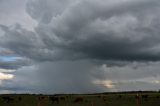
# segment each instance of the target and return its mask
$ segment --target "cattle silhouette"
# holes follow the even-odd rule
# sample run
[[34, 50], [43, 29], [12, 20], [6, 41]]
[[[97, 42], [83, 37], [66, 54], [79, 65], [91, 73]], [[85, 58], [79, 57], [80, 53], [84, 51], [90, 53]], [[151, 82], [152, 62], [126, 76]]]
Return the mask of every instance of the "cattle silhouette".
[[83, 97], [77, 97], [73, 102], [75, 103], [82, 102], [83, 102]]
[[14, 99], [8, 96], [6, 96], [4, 97], [1, 98], [7, 103], [15, 101], [14, 100]]
[[55, 103], [59, 103], [59, 98], [57, 97], [49, 97], [52, 102]]

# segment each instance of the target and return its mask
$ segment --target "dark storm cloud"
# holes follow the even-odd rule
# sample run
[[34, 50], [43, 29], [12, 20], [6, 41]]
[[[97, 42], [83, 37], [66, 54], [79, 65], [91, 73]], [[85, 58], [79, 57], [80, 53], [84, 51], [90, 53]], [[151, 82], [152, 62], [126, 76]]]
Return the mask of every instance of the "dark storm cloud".
[[41, 61], [48, 61], [68, 59], [82, 59], [89, 58], [87, 59], [108, 60], [133, 61], [157, 61], [160, 59], [159, 52], [160, 52], [159, 45], [160, 38], [159, 35], [159, 11], [158, 13], [160, 2], [156, 0], [151, 1], [147, 0], [135, 1], [131, 0], [119, 1], [107, 1], [87, 0], [71, 1], [73, 0], [61, 1], [49, 1], [45, 2], [42, 0], [36, 0], [27, 3], [27, 10], [31, 16], [39, 22], [38, 26], [35, 28], [35, 32], [24, 30], [19, 24], [14, 28], [9, 28], [2, 26], [6, 33], [3, 38], [2, 36], [1, 45], [10, 49], [19, 55], [30, 58], [34, 60]]
[[[14, 25], [7, 25], [1, 24], [0, 27], [1, 31], [0, 32], [0, 48], [4, 48], [9, 51], [14, 55], [21, 57], [24, 61], [4, 62], [0, 63], [1, 68], [8, 69], [17, 69], [17, 71], [13, 72], [14, 78], [6, 87], [11, 90], [10, 86], [16, 87], [17, 86], [28, 89], [34, 92], [52, 93], [73, 92], [79, 93], [80, 92], [95, 92], [108, 90], [115, 85], [115, 89], [125, 89], [127, 85], [131, 85], [129, 80], [136, 80], [134, 84], [139, 85], [143, 84], [145, 86], [139, 86], [142, 88], [152, 88], [151, 86], [156, 84], [140, 80], [152, 77], [159, 81], [159, 65], [160, 55], [159, 57], [160, 49], [160, 35], [159, 37], [160, 29], [160, 16], [159, 12], [160, 8], [160, 1], [156, 0], [89, 0], [28, 0], [26, 7], [26, 11], [38, 24], [34, 29], [30, 30], [26, 29], [20, 22]], [[97, 79], [101, 81], [105, 80], [108, 81], [101, 86], [94, 83]], [[153, 60], [155, 63], [151, 64], [149, 63]], [[133, 65], [135, 61], [138, 64]]]
[[[101, 1], [79, 1], [76, 5], [70, 6], [63, 12], [59, 13], [59, 16], [52, 16], [53, 18], [51, 23], [47, 25], [40, 25], [37, 29], [37, 33], [41, 36], [43, 41], [49, 49], [61, 52], [57, 54], [67, 55], [70, 54], [76, 59], [79, 55], [81, 59], [82, 58], [104, 59], [117, 60], [145, 60], [149, 61], [155, 60], [159, 60], [159, 55], [152, 50], [153, 47], [158, 46], [159, 38], [158, 34], [159, 30], [157, 25], [158, 19], [155, 19], [158, 17], [156, 11], [158, 10], [159, 2], [157, 1], [133, 1], [119, 2], [117, 3], [111, 2], [112, 5], [110, 7], [107, 3], [102, 5]], [[40, 7], [32, 7], [38, 12], [42, 11], [38, 11]], [[147, 24], [149, 25], [144, 25], [146, 20], [151, 22]], [[38, 0], [37, 3], [42, 3]], [[151, 20], [149, 15], [152, 15]], [[47, 17], [45, 14], [43, 17]], [[50, 13], [53, 14], [54, 12]]]
[[72, 4], [73, 3], [71, 2], [76, 3], [74, 2], [78, 0], [44, 0], [46, 1], [42, 0], [30, 0], [27, 4], [27, 10], [26, 10], [32, 17], [33, 18], [39, 21], [40, 22], [45, 23], [49, 23], [51, 21], [52, 17], [60, 14]]
[[[86, 2], [81, 2], [65, 11], [63, 14], [58, 17], [53, 18], [52, 22], [49, 26], [51, 30], [55, 35], [61, 42], [56, 43], [61, 50], [71, 51], [71, 54], [75, 54], [75, 57], [80, 55], [83, 58], [87, 58], [105, 60], [126, 60], [130, 61], [135, 60], [148, 60], [146, 61], [158, 60], [160, 59], [158, 53], [154, 53], [152, 49], [153, 47], [157, 46], [160, 39], [158, 35], [159, 30], [158, 28], [152, 29], [157, 26], [155, 21], [160, 21], [156, 19], [150, 20], [146, 18], [149, 14], [154, 17], [159, 17], [155, 14], [151, 14], [151, 12], [157, 10], [158, 2], [153, 1], [152, 4], [154, 5], [149, 5], [151, 10], [148, 10], [148, 4], [152, 3], [148, 1], [138, 2], [131, 2], [123, 3], [119, 6], [118, 4], [111, 7], [105, 8], [106, 5], [102, 5], [98, 2], [94, 1], [88, 1], [90, 2], [84, 1]], [[51, 45], [55, 45], [54, 42], [45, 38], [45, 44], [50, 46]], [[41, 31], [37, 30], [41, 36], [42, 29], [45, 29], [46, 25], [38, 27]], [[151, 24], [145, 25], [145, 21], [151, 21]]]
[[4, 90], [15, 91], [19, 91], [28, 90], [30, 89], [26, 89], [25, 87], [18, 87], [20, 86], [14, 87], [2, 86], [1, 85], [0, 90]]
[[[42, 92], [47, 92], [45, 91], [51, 92], [66, 93], [64, 92], [73, 93], [88, 93], [101, 91], [105, 91], [107, 88], [96, 85], [93, 82], [94, 78], [92, 74], [95, 70], [94, 69], [95, 65], [91, 63], [87, 60], [83, 60], [81, 61], [64, 61], [54, 62], [49, 62], [43, 63], [38, 65], [38, 68], [37, 68], [39, 72], [38, 75], [39, 76], [37, 80], [43, 84], [43, 89], [46, 89]], [[48, 89], [48, 85], [50, 85], [50, 86]], [[47, 70], [45, 71], [42, 70]]]
[[16, 55], [18, 55], [22, 57], [30, 58], [34, 57], [35, 59], [43, 56], [39, 56], [39, 54], [37, 54], [37, 53], [42, 51], [43, 53], [43, 47], [44, 49], [43, 43], [40, 42], [38, 36], [36, 36], [34, 32], [30, 31], [28, 31], [22, 28], [21, 25], [17, 25], [19, 24], [12, 26], [8, 27], [3, 25], [0, 26], [6, 33], [2, 36], [1, 37], [1, 43], [0, 41], [1, 46], [7, 48], [12, 51]]
[[[45, 93], [53, 93], [51, 94], [58, 93], [88, 93], [97, 92], [114, 91], [135, 90], [156, 90], [158, 89], [160, 85], [159, 62], [155, 63], [150, 63], [150, 64], [135, 62], [137, 63], [131, 63], [125, 66], [118, 67], [120, 66], [108, 67], [106, 64], [102, 65], [98, 65], [93, 63], [88, 60], [81, 60], [79, 61], [64, 61], [50, 62], [38, 63], [28, 67], [25, 67], [21, 68], [14, 72], [11, 73], [15, 75], [16, 75], [12, 81], [4, 82], [4, 86], [9, 87], [18, 87], [16, 86], [27, 88], [23, 92]], [[109, 86], [107, 83], [104, 82], [109, 82]], [[113, 84], [113, 88], [109, 88], [112, 86]], [[99, 83], [95, 82], [99, 81]]]
[[18, 91], [21, 92], [26, 93], [24, 92], [44, 93], [48, 93], [52, 94], [59, 93], [85, 93], [98, 92], [102, 92], [106, 90], [106, 89], [109, 90], [108, 88], [94, 84], [93, 80], [96, 78], [91, 74], [94, 72], [99, 70], [94, 70], [96, 64], [93, 64], [87, 60], [83, 60], [79, 61], [68, 61], [50, 62], [38, 63], [31, 66], [28, 66], [20, 68], [16, 71], [10, 73], [16, 76], [12, 80], [8, 81], [3, 81], [2, 85], [3, 85], [1, 89], [5, 87], [9, 90], [11, 91], [13, 90], [14, 92], [14, 88], [19, 89]]
[[120, 91], [125, 91], [123, 90], [128, 91], [138, 91], [145, 90], [143, 91], [147, 90], [145, 91], [150, 90], [159, 90], [156, 88], [159, 88], [160, 84], [158, 83], [154, 83], [142, 81], [130, 81], [126, 82], [119, 82], [115, 83], [115, 84], [117, 88], [115, 89], [118, 89]]
[[28, 66], [34, 63], [32, 62], [34, 61], [32, 61], [28, 59], [17, 59], [13, 61], [0, 61], [0, 68], [3, 69], [15, 69], [15, 70], [24, 66]]
[[100, 70], [98, 71], [100, 72], [95, 74], [98, 79], [107, 80], [105, 79], [115, 80], [115, 79], [120, 81], [121, 80], [128, 81], [126, 80], [142, 79], [151, 77], [156, 79], [160, 75], [159, 68], [159, 64], [160, 64], [159, 62], [147, 63], [134, 62], [132, 63], [128, 63], [127, 65], [119, 66], [115, 65], [111, 67], [109, 66], [107, 65], [109, 64], [104, 64], [98, 69], [96, 70]]

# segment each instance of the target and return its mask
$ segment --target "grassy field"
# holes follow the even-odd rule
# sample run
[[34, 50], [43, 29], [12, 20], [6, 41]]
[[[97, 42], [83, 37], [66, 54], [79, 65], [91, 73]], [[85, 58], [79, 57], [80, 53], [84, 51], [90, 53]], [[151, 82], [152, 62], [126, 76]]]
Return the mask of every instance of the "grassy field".
[[160, 106], [160, 93], [158, 92], [126, 92], [123, 93], [111, 93], [93, 94], [81, 94], [61, 95], [39, 95], [21, 94], [16, 94], [0, 95], [0, 106]]

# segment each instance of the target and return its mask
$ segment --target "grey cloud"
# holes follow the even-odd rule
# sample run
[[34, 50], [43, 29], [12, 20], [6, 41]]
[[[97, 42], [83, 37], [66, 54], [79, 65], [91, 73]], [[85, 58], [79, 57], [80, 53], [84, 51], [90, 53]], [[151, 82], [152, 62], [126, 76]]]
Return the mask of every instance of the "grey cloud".
[[[12, 73], [16, 77], [11, 81], [4, 81], [3, 86], [7, 88], [5, 89], [10, 89], [10, 87], [14, 88], [15, 87], [26, 88], [18, 91], [21, 92], [26, 93], [24, 92], [44, 93], [88, 93], [97, 92], [114, 91], [135, 90], [158, 90], [160, 83], [159, 62], [155, 63], [156, 62], [147, 64], [143, 63], [134, 63], [130, 64], [127, 66], [123, 66], [119, 67], [115, 66], [111, 68], [104, 65], [98, 65], [95, 63], [91, 62], [88, 60], [80, 60], [78, 61], [62, 61], [52, 62], [38, 63], [31, 66], [23, 67]], [[98, 80], [101, 81], [111, 81], [114, 86], [111, 90], [111, 88], [107, 88], [107, 86], [95, 83], [94, 82]]]
[[[55, 63], [49, 62], [43, 63], [38, 65], [38, 71], [39, 71], [37, 80], [38, 79], [39, 80], [43, 87], [46, 87], [43, 89], [48, 89], [44, 92], [48, 91], [49, 92], [66, 93], [64, 92], [71, 93], [88, 93], [101, 91], [105, 91], [107, 88], [100, 86], [94, 84], [93, 81], [95, 79], [93, 75], [92, 74], [93, 72], [91, 71], [97, 71], [98, 73], [98, 70], [91, 70], [95, 68], [94, 64], [93, 64], [86, 60], [82, 60], [80, 61], [65, 61], [53, 62]], [[45, 70], [47, 71], [42, 71]]]
[[[153, 0], [155, 1], [133, 1], [131, 0], [122, 2], [110, 1], [103, 3], [100, 1], [95, 0], [91, 1], [91, 0], [74, 1], [68, 0], [64, 8], [63, 6], [65, 1], [48, 1], [44, 3], [42, 0], [33, 1], [29, 2], [28, 1], [27, 10], [32, 17], [36, 19], [43, 18], [39, 20], [48, 19], [47, 23], [42, 21], [38, 21], [39, 23], [34, 32], [28, 31], [20, 27], [20, 25], [12, 29], [3, 27], [6, 33], [4, 37], [2, 37], [1, 45], [3, 45], [8, 48], [20, 55], [30, 58], [37, 61], [46, 61], [76, 59], [85, 59], [110, 60], [135, 61], [157, 61], [160, 59], [159, 54], [159, 49], [154, 49], [159, 47], [159, 17], [158, 11], [159, 9], [159, 1]], [[56, 9], [60, 8], [63, 7], [59, 12]], [[50, 16], [44, 14], [46, 14], [53, 14]], [[35, 14], [41, 13], [40, 16]], [[45, 8], [42, 8], [43, 3]], [[57, 8], [55, 5], [58, 3]]]
[[133, 60], [140, 61], [138, 60], [154, 61], [159, 60], [159, 56], [157, 51], [153, 51], [153, 47], [159, 46], [159, 39], [160, 39], [158, 35], [159, 31], [157, 22], [159, 21], [157, 17], [159, 17], [158, 11], [159, 1], [136, 1], [117, 3], [115, 6], [114, 4], [110, 7], [106, 4], [103, 5], [97, 1], [83, 1], [71, 6], [66, 10], [58, 16], [54, 17], [50, 23], [46, 25], [41, 22], [37, 28], [36, 27], [36, 31], [42, 39], [45, 45], [47, 45], [48, 49], [58, 51], [58, 54], [65, 54], [65, 56], [71, 58], [68, 54], [71, 54], [72, 58], [87, 58], [105, 60], [109, 59], [110, 60], [120, 60], [135, 61]]
[[[42, 57], [38, 55], [38, 51], [41, 51], [43, 52], [44, 46], [42, 42], [40, 40], [38, 36], [36, 36], [34, 32], [30, 31], [28, 31], [22, 28], [20, 24], [19, 26], [18, 24], [10, 27], [9, 27], [2, 25], [1, 24], [1, 28], [6, 32], [1, 38], [1, 47], [3, 47], [7, 48], [12, 51], [15, 52], [13, 53], [22, 57], [31, 58], [33, 58], [31, 57], [37, 58], [36, 56]], [[34, 52], [36, 52], [37, 50], [37, 53]]]
[[17, 59], [13, 61], [0, 61], [0, 68], [5, 69], [14, 69], [15, 70], [24, 66], [28, 66], [34, 63], [32, 62], [34, 61], [27, 59], [23, 58], [21, 59]]
[[27, 0], [4, 0], [0, 2], [0, 24], [8, 26], [18, 23], [21, 25], [25, 28], [29, 30], [32, 30], [34, 26], [36, 26], [37, 23], [28, 15], [29, 14], [25, 12], [25, 7], [26, 1], [29, 1]]
[[20, 86], [14, 87], [2, 86], [1, 85], [0, 90], [5, 90], [12, 91], [16, 92], [14, 91], [22, 91], [27, 90], [25, 91], [30, 90], [23, 87], [18, 87]]
[[33, 18], [39, 21], [40, 22], [45, 23], [49, 23], [54, 15], [55, 16], [56, 16], [60, 14], [66, 9], [69, 8], [67, 7], [73, 3], [71, 2], [75, 2], [77, 0], [44, 0], [46, 1], [42, 0], [30, 0], [27, 4], [27, 8], [26, 10], [32, 17]]
[[28, 66], [20, 68], [16, 71], [11, 73], [16, 76], [14, 78], [14, 79], [10, 81], [3, 81], [3, 82], [2, 86], [7, 88], [5, 89], [15, 88], [19, 89], [20, 86], [20, 90], [22, 88], [26, 88], [18, 91], [21, 91], [25, 92], [44, 93], [53, 93], [51, 94], [58, 93], [83, 93], [102, 92], [108, 90], [110, 90], [109, 89], [103, 86], [100, 86], [93, 83], [94, 79], [95, 79], [93, 75], [92, 76], [93, 71], [99, 71], [97, 70], [93, 70], [96, 64], [94, 64], [90, 62], [87, 60], [83, 60], [79, 61], [66, 61], [52, 62], [38, 63], [31, 66]]
[[2, 56], [6, 56], [9, 55], [7, 56], [12, 55], [14, 54], [11, 50], [4, 48], [0, 48], [0, 55]]
[[98, 81], [109, 81], [113, 82], [111, 83], [114, 87], [114, 88], [110, 90], [115, 91], [130, 91], [135, 90], [133, 91], [140, 90], [158, 90], [158, 89], [160, 85], [160, 80], [159, 65], [160, 63], [158, 62], [143, 63], [136, 62], [132, 62], [134, 63], [130, 63], [125, 66], [117, 66], [109, 67], [106, 65], [105, 64], [100, 67], [96, 67], [98, 68], [94, 70], [99, 70], [99, 73], [97, 73], [93, 74]]
[[114, 88], [118, 91], [125, 91], [123, 90], [128, 91], [146, 91], [144, 90], [148, 91], [146, 90], [152, 90], [150, 91], [155, 90], [157, 91], [158, 89], [156, 88], [159, 88], [160, 84], [146, 82], [144, 81], [133, 81], [131, 82], [121, 82], [115, 83], [115, 86], [117, 86], [117, 88]]
[[127, 80], [131, 80], [142, 79], [151, 77], [156, 79], [156, 78], [160, 76], [159, 67], [160, 62], [159, 64], [159, 62], [148, 63], [132, 62], [134, 63], [129, 63], [126, 65], [120, 66], [116, 66], [108, 67], [107, 64], [103, 64], [99, 70], [100, 70], [98, 74], [96, 72], [97, 78], [99, 75], [99, 79], [105, 80], [109, 79], [107, 80], [114, 80], [114, 79], [118, 80], [122, 80], [126, 81]]
[[[108, 80], [115, 81], [119, 80], [123, 83], [123, 80], [132, 80], [152, 77], [156, 78], [160, 74], [158, 70], [159, 69], [160, 51], [160, 45], [159, 28], [160, 16], [159, 11], [160, 2], [157, 0], [118, 0], [108, 0], [106, 1], [98, 0], [47, 0], [30, 0], [27, 4], [26, 10], [30, 16], [38, 22], [38, 23], [34, 30], [30, 31], [26, 29], [21, 25], [17, 24], [12, 26], [2, 25], [0, 27], [5, 33], [0, 38], [0, 47], [11, 51], [16, 55], [30, 60], [34, 62], [31, 66], [19, 67], [14, 62], [11, 66], [7, 66], [6, 63], [0, 63], [2, 68], [13, 67], [13, 68], [18, 67], [16, 72], [14, 73], [15, 78], [11, 84], [20, 85], [28, 89], [31, 89], [35, 92], [41, 92], [46, 93], [46, 91], [50, 93], [53, 92], [59, 93], [66, 92], [81, 92], [100, 91], [111, 90], [108, 88], [104, 88], [104, 86], [100, 86], [93, 83], [93, 81], [97, 79], [102, 80]], [[131, 84], [130, 82], [123, 84], [119, 83], [115, 84], [117, 89], [121, 89], [116, 86], [120, 86], [124, 89]], [[145, 82], [144, 86], [140, 86], [140, 88], [144, 88], [153, 85]], [[103, 64], [108, 64], [105, 68], [100, 66]], [[22, 66], [26, 66], [20, 62], [17, 62]], [[142, 84], [144, 82], [136, 82], [136, 84]], [[137, 61], [136, 65], [132, 64]], [[23, 85], [25, 81], [27, 85]], [[154, 64], [147, 64], [151, 62]]]

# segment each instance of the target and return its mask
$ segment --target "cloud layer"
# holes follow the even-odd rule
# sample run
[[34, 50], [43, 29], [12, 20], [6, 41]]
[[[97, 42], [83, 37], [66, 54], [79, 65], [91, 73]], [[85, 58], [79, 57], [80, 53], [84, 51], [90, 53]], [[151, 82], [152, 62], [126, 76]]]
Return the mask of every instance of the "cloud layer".
[[[94, 92], [109, 91], [143, 89], [147, 88], [148, 89], [156, 89], [159, 83], [154, 83], [150, 79], [155, 80], [155, 82], [159, 82], [159, 71], [158, 73], [160, 56], [159, 57], [160, 49], [160, 43], [159, 45], [160, 38], [159, 34], [160, 22], [160, 16], [159, 12], [160, 8], [160, 1], [156, 0], [102, 0], [35, 0], [29, 0], [21, 3], [24, 5], [19, 8], [26, 11], [21, 11], [23, 19], [28, 21], [17, 21], [11, 17], [12, 22], [8, 21], [4, 22], [4, 18], [0, 16], [0, 55], [9, 58], [8, 56], [21, 58], [13, 61], [0, 61], [0, 68], [18, 70], [11, 74], [15, 75], [15, 77], [11, 82], [5, 81], [4, 86], [11, 88], [10, 86], [14, 84], [24, 92], [28, 89], [33, 92], [53, 93], [72, 92]], [[10, 12], [11, 10], [6, 7], [6, 1], [0, 1], [3, 2], [4, 10]], [[138, 86], [137, 88], [133, 87], [128, 87], [133, 83]], [[6, 16], [6, 13], [0, 11], [1, 16]], [[20, 4], [15, 3], [13, 7], [15, 7]], [[18, 88], [13, 87], [13, 91]], [[27, 86], [22, 83], [27, 83]], [[11, 3], [13, 1], [7, 1]], [[16, 11], [16, 9], [11, 11]]]
[[39, 61], [49, 61], [69, 59], [85, 59], [85, 58], [101, 60], [143, 61], [157, 61], [160, 59], [159, 54], [159, 39], [160, 41], [159, 32], [159, 16], [158, 12], [159, 8], [159, 2], [155, 0], [151, 1], [143, 1], [145, 0], [137, 1], [130, 0], [110, 1], [106, 1], [104, 4], [102, 1], [92, 0], [80, 0], [74, 1], [70, 0], [66, 1], [49, 1], [45, 2], [42, 0], [36, 0], [27, 2], [27, 12], [39, 23], [35, 30], [36, 31], [29, 31], [21, 27], [21, 25], [16, 25], [11, 27], [3, 26], [1, 24], [1, 28], [5, 31], [5, 35], [1, 37], [1, 45], [6, 48], [10, 49], [19, 55]]

